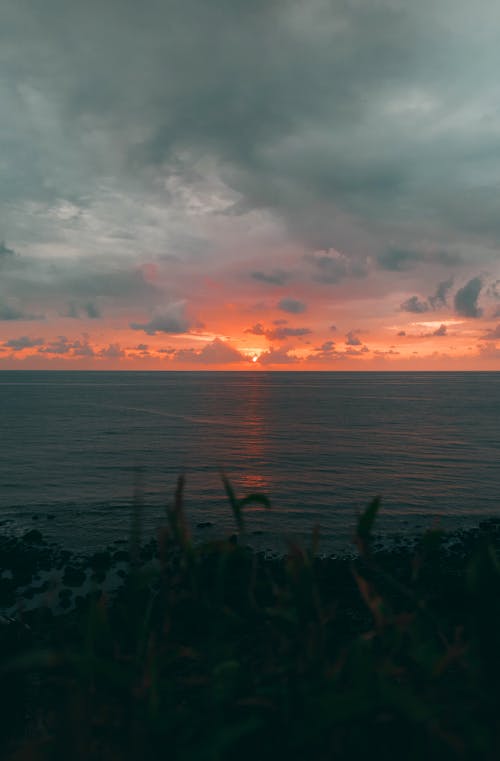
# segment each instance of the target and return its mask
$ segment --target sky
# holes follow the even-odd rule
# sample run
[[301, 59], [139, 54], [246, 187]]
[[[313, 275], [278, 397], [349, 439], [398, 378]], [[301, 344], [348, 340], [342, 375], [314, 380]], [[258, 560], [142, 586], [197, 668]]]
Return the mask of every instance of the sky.
[[1, 0], [0, 19], [0, 369], [467, 370], [500, 370], [500, 51], [500, 5], [492, 0], [405, 0], [141, 0]]

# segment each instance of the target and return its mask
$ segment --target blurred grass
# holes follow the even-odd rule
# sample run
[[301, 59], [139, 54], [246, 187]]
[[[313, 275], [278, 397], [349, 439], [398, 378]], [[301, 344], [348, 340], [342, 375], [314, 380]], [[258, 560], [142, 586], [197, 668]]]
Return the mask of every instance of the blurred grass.
[[[500, 748], [498, 697], [500, 686], [500, 575], [498, 525], [493, 522], [451, 539], [438, 531], [429, 531], [413, 546], [400, 545], [384, 550], [374, 546], [373, 530], [381, 503], [377, 497], [360, 517], [354, 534], [359, 553], [356, 559], [318, 557], [318, 532], [313, 533], [310, 550], [290, 543], [285, 558], [269, 559], [245, 546], [245, 507], [252, 502], [269, 509], [269, 499], [257, 493], [239, 500], [225, 475], [221, 477], [237, 527], [236, 536], [194, 545], [184, 509], [182, 477], [156, 542], [140, 544], [142, 502], [138, 485], [129, 551], [96, 554], [87, 561], [93, 578], [91, 590], [77, 595], [83, 570], [64, 554], [66, 587], [58, 596], [68, 611], [56, 614], [44, 603], [0, 625], [1, 758], [12, 759], [162, 759], [214, 761], [286, 758], [311, 760], [373, 758], [498, 759]], [[39, 535], [23, 542], [3, 539], [0, 571], [14, 567], [24, 581], [47, 554]], [[117, 563], [127, 562], [121, 586], [112, 594], [103, 593], [103, 584]]]

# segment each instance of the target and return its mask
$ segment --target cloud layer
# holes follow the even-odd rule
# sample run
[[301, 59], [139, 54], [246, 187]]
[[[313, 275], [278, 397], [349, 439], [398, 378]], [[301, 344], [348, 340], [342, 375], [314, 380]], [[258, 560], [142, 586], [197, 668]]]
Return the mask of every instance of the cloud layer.
[[[495, 345], [499, 305], [500, 114], [496, 71], [500, 63], [497, 40], [500, 9], [488, 0], [471, 5], [463, 0], [323, 2], [195, 0], [89, 0], [85, 3], [4, 0], [0, 12], [0, 164], [0, 367], [71, 361], [89, 366], [180, 367], [337, 367], [339, 358], [347, 367], [500, 367]], [[346, 341], [331, 342], [331, 324]]]

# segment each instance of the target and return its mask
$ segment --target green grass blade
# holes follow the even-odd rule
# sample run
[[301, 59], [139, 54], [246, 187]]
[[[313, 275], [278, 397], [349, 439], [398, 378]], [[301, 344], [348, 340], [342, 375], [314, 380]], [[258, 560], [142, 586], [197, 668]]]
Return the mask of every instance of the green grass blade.
[[244, 520], [240, 502], [237, 498], [233, 488], [229, 480], [223, 471], [221, 473], [221, 477], [228, 499], [230, 503], [239, 533], [244, 533]]
[[380, 508], [381, 500], [379, 496], [376, 496], [369, 504], [358, 520], [356, 537], [363, 547], [366, 547], [371, 537], [372, 531], [379, 508]]

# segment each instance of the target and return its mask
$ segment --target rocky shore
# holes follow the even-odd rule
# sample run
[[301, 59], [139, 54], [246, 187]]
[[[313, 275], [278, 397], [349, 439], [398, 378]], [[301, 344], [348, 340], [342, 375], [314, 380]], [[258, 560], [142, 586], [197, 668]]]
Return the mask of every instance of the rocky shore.
[[0, 535], [0, 628], [2, 705], [6, 705], [1, 733], [2, 757], [11, 759], [100, 758], [163, 758], [167, 743], [171, 759], [275, 758], [278, 753], [293, 759], [360, 758], [375, 751], [378, 758], [497, 758], [500, 727], [495, 707], [500, 675], [497, 640], [500, 635], [500, 531], [498, 521], [487, 521], [475, 529], [448, 536], [433, 530], [411, 544], [402, 539], [385, 548], [372, 534], [378, 505], [375, 501], [360, 519], [356, 532], [357, 557], [321, 557], [312, 535], [309, 550], [291, 544], [285, 557], [270, 557], [246, 547], [242, 511], [236, 511], [238, 534], [215, 542], [192, 544], [180, 503], [169, 512], [169, 525], [145, 546], [135, 540], [80, 557], [46, 541], [37, 529], [19, 537]]

